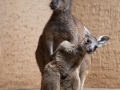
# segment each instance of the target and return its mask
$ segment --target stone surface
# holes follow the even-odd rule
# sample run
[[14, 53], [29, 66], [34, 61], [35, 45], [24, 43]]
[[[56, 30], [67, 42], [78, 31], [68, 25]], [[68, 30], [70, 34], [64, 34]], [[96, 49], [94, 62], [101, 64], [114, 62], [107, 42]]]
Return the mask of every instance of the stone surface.
[[[46, 23], [50, 17], [52, 12], [49, 7], [49, 4], [50, 0], [0, 0], [0, 88], [12, 88], [16, 87], [18, 88], [25, 87], [34, 88], [38, 88], [40, 87], [40, 83], [41, 77], [35, 58], [35, 52], [37, 45], [38, 39]], [[111, 39], [110, 40], [110, 41], [96, 51], [92, 56], [92, 63], [90, 72], [85, 82], [85, 87], [90, 87], [111, 88], [120, 88], [120, 47], [119, 49], [120, 43], [120, 28], [119, 30], [120, 22], [120, 0], [73, 0], [73, 2], [72, 13], [91, 31], [93, 35], [97, 36], [102, 35], [109, 35]]]

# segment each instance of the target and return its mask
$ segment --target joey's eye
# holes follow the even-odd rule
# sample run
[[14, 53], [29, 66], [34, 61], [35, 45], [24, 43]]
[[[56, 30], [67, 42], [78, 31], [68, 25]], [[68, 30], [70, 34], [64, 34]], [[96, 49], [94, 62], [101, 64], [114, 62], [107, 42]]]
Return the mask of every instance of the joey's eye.
[[87, 43], [91, 43], [91, 39], [90, 41], [88, 38]]

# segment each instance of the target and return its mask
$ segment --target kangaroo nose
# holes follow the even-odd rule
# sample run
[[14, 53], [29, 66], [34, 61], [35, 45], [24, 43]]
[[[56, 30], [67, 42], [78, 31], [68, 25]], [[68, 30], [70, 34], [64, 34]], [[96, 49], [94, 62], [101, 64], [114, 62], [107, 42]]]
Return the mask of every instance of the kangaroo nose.
[[51, 2], [52, 5], [56, 5], [57, 3], [57, 1], [55, 1]]
[[50, 5], [51, 9], [55, 9], [57, 6], [57, 0], [55, 0], [51, 2]]
[[92, 53], [92, 49], [87, 49], [87, 53]]

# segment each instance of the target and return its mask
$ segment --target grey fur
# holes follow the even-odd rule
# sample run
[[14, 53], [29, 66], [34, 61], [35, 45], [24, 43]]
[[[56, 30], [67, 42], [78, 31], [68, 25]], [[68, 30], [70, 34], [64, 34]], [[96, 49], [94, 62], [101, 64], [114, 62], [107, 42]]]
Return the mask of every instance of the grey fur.
[[[71, 43], [67, 41], [63, 41], [58, 47], [52, 56], [53, 57], [53, 61], [52, 61], [46, 65], [43, 76], [42, 81], [41, 90], [82, 90], [81, 86], [80, 86], [81, 84], [80, 79], [84, 80], [83, 79], [85, 78], [80, 78], [79, 75], [79, 68], [82, 66], [80, 66], [83, 61], [85, 56], [88, 54], [90, 54], [94, 52], [96, 47], [99, 44], [96, 37], [95, 39], [94, 37], [90, 35], [91, 36], [86, 35], [86, 37], [80, 42], [76, 44], [71, 44]], [[89, 50], [92, 52], [88, 52], [88, 48], [93, 50]], [[105, 36], [102, 38], [106, 37], [110, 38], [107, 36]], [[92, 42], [88, 42], [89, 39]], [[106, 39], [105, 42], [109, 40], [107, 39]]]
[[[50, 58], [53, 53], [59, 45], [59, 44], [65, 40], [69, 41], [70, 43], [75, 44], [79, 42], [85, 37], [84, 32], [84, 27], [80, 21], [74, 17], [71, 13], [71, 0], [52, 0], [53, 3], [53, 1], [57, 2], [56, 4], [52, 5], [51, 6], [52, 10], [53, 8], [53, 13], [46, 25], [41, 36], [40, 36], [37, 49], [36, 52], [36, 57], [37, 63], [40, 69], [42, 75], [43, 74], [46, 63], [47, 65], [50, 61]], [[89, 66], [91, 65], [91, 61], [89, 57], [86, 55], [84, 58], [84, 59], [79, 66], [78, 71], [80, 79], [80, 86], [81, 90], [82, 90], [85, 79], [86, 75], [87, 77]]]
[[53, 13], [45, 27], [42, 34], [39, 39], [38, 46], [36, 52], [36, 59], [41, 72], [43, 75], [43, 71], [46, 64], [50, 62], [50, 57], [56, 49], [61, 42], [65, 40], [66, 40], [72, 43], [78, 43], [76, 42], [81, 41], [84, 36], [84, 28], [82, 24], [71, 14], [71, 9], [70, 11], [71, 5], [71, 0], [51, 0], [55, 2], [59, 1], [58, 2], [58, 5], [56, 6], [57, 5], [53, 6], [57, 8], [54, 8]]

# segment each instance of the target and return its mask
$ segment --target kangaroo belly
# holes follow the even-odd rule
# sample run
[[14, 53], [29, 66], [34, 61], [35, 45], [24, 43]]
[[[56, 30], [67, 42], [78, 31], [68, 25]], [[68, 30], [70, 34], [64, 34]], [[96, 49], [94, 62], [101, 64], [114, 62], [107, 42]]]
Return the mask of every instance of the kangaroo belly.
[[54, 37], [54, 50], [59, 46], [57, 45], [61, 45], [59, 44], [65, 40], [69, 41], [70, 40], [69, 35], [69, 33], [63, 33], [59, 34], [55, 34]]

